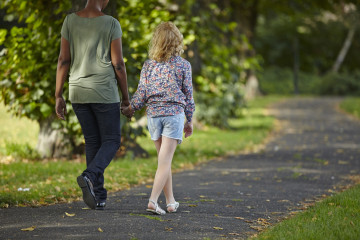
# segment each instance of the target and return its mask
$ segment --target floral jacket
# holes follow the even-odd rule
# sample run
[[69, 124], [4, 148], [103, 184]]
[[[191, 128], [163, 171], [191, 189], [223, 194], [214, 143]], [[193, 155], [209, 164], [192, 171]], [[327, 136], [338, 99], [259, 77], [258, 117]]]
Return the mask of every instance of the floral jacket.
[[141, 71], [140, 79], [137, 90], [131, 100], [131, 106], [133, 110], [140, 110], [145, 104], [147, 107], [147, 114], [149, 117], [170, 116], [182, 113], [184, 112], [188, 122], [192, 121], [193, 114], [195, 110], [195, 105], [193, 97], [192, 76], [191, 66], [188, 61], [179, 56], [175, 56], [170, 58], [168, 62], [158, 62], [154, 60], [147, 60], [144, 64]]

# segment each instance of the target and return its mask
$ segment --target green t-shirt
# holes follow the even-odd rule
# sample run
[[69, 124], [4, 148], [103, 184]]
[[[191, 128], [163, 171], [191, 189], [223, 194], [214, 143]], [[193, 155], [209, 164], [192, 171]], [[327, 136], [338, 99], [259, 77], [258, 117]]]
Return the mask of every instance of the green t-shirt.
[[119, 38], [123, 35], [119, 21], [112, 17], [107, 15], [91, 18], [83, 18], [74, 13], [67, 16], [64, 21], [61, 32], [62, 37], [69, 41], [70, 45], [71, 59], [71, 63], [69, 75], [69, 98], [72, 103], [113, 103], [120, 102], [119, 94], [114, 70], [111, 61], [110, 51], [111, 49], [111, 41]]

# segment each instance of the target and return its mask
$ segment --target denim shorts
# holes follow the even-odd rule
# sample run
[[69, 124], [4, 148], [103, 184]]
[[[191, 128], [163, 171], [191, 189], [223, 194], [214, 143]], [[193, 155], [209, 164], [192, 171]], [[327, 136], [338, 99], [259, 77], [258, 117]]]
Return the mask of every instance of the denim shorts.
[[152, 141], [156, 141], [162, 136], [178, 140], [179, 145], [182, 141], [183, 132], [184, 126], [184, 120], [185, 116], [184, 113], [183, 113], [172, 116], [156, 117], [149, 117], [147, 118], [148, 122], [148, 129], [150, 133]]

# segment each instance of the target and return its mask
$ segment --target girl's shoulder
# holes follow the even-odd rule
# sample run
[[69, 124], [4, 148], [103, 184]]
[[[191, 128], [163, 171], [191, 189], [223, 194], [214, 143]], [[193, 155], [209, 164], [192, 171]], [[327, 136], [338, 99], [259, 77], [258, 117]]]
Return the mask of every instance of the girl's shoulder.
[[178, 67], [187, 68], [191, 67], [191, 65], [189, 61], [185, 59], [180, 56], [175, 56], [174, 58], [173, 56], [171, 60], [170, 58], [170, 62], [175, 63], [176, 66]]

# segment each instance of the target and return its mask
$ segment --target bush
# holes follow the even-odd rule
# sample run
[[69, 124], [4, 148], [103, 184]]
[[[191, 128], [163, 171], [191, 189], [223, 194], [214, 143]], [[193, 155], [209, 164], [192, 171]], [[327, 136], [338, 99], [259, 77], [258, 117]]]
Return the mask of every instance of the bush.
[[351, 74], [347, 72], [343, 73], [330, 73], [326, 75], [322, 78], [321, 83], [319, 87], [319, 94], [324, 95], [335, 95], [339, 96], [350, 95], [359, 95], [360, 93], [360, 71], [356, 71], [356, 72]]
[[21, 144], [9, 142], [6, 141], [5, 144], [5, 152], [4, 152], [7, 156], [11, 156], [15, 158], [24, 159], [35, 160], [40, 159], [40, 156], [37, 151], [33, 148], [27, 143]]
[[[288, 68], [282, 68], [274, 66], [266, 69], [259, 74], [259, 79], [260, 89], [262, 93], [267, 94], [272, 94], [289, 95], [294, 93], [294, 77], [292, 69]], [[321, 79], [316, 75], [311, 73], [299, 72], [298, 81], [298, 89], [300, 94], [316, 94]]]

